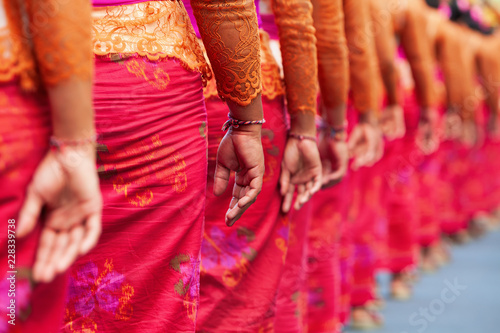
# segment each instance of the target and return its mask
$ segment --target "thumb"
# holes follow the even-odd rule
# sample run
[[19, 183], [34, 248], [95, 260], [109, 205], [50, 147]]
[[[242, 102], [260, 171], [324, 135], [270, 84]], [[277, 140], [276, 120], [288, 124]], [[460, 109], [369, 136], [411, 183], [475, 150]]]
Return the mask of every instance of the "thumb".
[[283, 162], [282, 167], [282, 169], [280, 179], [281, 195], [284, 196], [288, 191], [290, 184], [290, 179], [291, 175], [290, 172]]
[[43, 200], [42, 199], [36, 190], [34, 190], [32, 186], [28, 186], [27, 194], [19, 215], [18, 232], [18, 237], [23, 237], [30, 233], [34, 228], [37, 222], [40, 215], [43, 204]]
[[360, 134], [361, 136], [361, 131], [360, 129], [356, 127], [350, 135], [347, 143], [349, 151], [355, 150], [354, 149], [359, 139]]
[[218, 162], [217, 162], [215, 171], [213, 192], [216, 196], [220, 196], [221, 195], [226, 191], [228, 184], [230, 176], [230, 171], [229, 169]]

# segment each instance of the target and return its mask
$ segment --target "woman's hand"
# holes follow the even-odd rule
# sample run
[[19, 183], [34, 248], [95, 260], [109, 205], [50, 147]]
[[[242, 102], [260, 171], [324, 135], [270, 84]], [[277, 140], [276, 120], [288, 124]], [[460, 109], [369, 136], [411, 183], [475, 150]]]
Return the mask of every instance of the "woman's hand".
[[423, 153], [427, 155], [434, 153], [439, 147], [441, 134], [439, 132], [440, 127], [439, 124], [439, 116], [436, 110], [432, 108], [428, 108], [422, 111], [420, 120], [416, 139], [416, 143]]
[[406, 131], [404, 115], [404, 112], [400, 105], [395, 104], [393, 105], [387, 106], [381, 115], [380, 124], [380, 128], [385, 136], [389, 140], [393, 140], [404, 137]]
[[245, 125], [238, 128], [231, 127], [222, 140], [218, 149], [214, 183], [214, 194], [218, 196], [224, 193], [228, 185], [231, 171], [235, 171], [235, 183], [233, 188], [232, 199], [225, 217], [225, 222], [227, 226], [232, 226], [255, 201], [262, 188], [265, 168], [263, 150], [261, 140], [261, 125]]
[[319, 138], [319, 149], [322, 165], [322, 188], [328, 188], [340, 182], [347, 172], [349, 159], [349, 150], [345, 138], [337, 139], [331, 138], [329, 133], [322, 131]]
[[348, 142], [348, 147], [350, 152], [350, 156], [354, 158], [352, 169], [356, 170], [364, 166], [371, 166], [377, 162], [383, 156], [383, 146], [382, 133], [377, 124], [373, 119], [371, 115], [361, 115], [360, 120], [351, 133]]
[[102, 199], [99, 187], [99, 182], [95, 164], [95, 150], [93, 144], [87, 147], [77, 148], [66, 147], [63, 151], [49, 151], [37, 168], [27, 191], [26, 199], [20, 212], [19, 223], [19, 237], [23, 237], [33, 230], [40, 217], [42, 209], [46, 208], [46, 218], [43, 226], [33, 269], [33, 280], [40, 282], [51, 282], [56, 275], [68, 269], [78, 256], [86, 253], [96, 245], [101, 232]]
[[282, 211], [286, 213], [290, 210], [296, 186], [297, 188], [297, 196], [294, 208], [298, 210], [321, 188], [321, 163], [318, 148], [316, 142], [306, 139], [300, 140], [291, 136], [287, 141], [283, 157], [280, 181], [281, 189], [281, 193], [284, 197], [282, 207]]
[[463, 126], [461, 117], [457, 112], [453, 111], [449, 111], [444, 115], [443, 122], [443, 127], [444, 125], [443, 131], [444, 139], [449, 140], [454, 140], [458, 139], [461, 135]]

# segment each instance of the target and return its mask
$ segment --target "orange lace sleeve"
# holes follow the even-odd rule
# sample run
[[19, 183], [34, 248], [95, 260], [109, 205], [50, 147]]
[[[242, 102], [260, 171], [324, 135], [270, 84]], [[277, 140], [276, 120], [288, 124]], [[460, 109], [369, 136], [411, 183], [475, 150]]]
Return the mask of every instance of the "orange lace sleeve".
[[413, 78], [415, 83], [415, 87], [418, 100], [421, 107], [430, 107], [435, 106], [436, 100], [434, 82], [434, 65], [431, 48], [425, 28], [427, 24], [426, 11], [421, 7], [426, 5], [418, 1], [409, 1], [407, 10], [405, 23], [400, 32], [400, 36], [401, 44], [411, 68]]
[[48, 85], [54, 85], [73, 76], [86, 80], [90, 80], [92, 75], [93, 58], [91, 36], [91, 3], [87, 0], [58, 1], [54, 0], [24, 0], [26, 4], [29, 20], [30, 31], [32, 32], [33, 46], [42, 80]]
[[223, 100], [230, 100], [242, 106], [248, 105], [262, 93], [259, 34], [255, 6], [252, 0], [234, 0], [226, 1], [192, 0], [192, 6], [209, 59], [216, 78], [219, 95]]
[[20, 80], [20, 84], [23, 89], [29, 91], [35, 89], [37, 78], [34, 61], [31, 48], [30, 41], [22, 31], [26, 31], [23, 18], [25, 14], [24, 7], [20, 1], [4, 0], [3, 7], [5, 11], [6, 19], [5, 25], [1, 30], [1, 34], [0, 39], [1, 43], [0, 48], [1, 53], [0, 66], [0, 81], [8, 81], [17, 76]]
[[394, 28], [392, 19], [387, 19], [386, 11], [383, 7], [381, 2], [382, 0], [370, 0], [370, 12], [373, 24], [375, 47], [381, 74], [389, 105], [399, 104], [400, 100], [398, 94], [398, 71], [397, 71], [395, 58], [397, 46], [394, 32]]
[[366, 1], [344, 0], [345, 29], [349, 52], [350, 70], [350, 84], [354, 106], [358, 112], [363, 113], [374, 111], [378, 108], [377, 96], [375, 83], [377, 62], [373, 37], [372, 35], [368, 33], [370, 20], [369, 3]]
[[[91, 6], [88, 0], [57, 1], [53, 0], [20, 0], [10, 1], [8, 12], [15, 13], [13, 6], [17, 6], [18, 14], [17, 23], [11, 21], [10, 25], [16, 38], [23, 35], [16, 35], [16, 32], [29, 31], [31, 45], [23, 50], [23, 58], [35, 56], [37, 68], [42, 79], [46, 85], [54, 85], [73, 76], [90, 80], [92, 72], [91, 25]], [[26, 26], [22, 26], [19, 22], [25, 22]], [[21, 20], [25, 16], [28, 20]], [[21, 62], [27, 62], [21, 58]], [[25, 40], [29, 38], [24, 36]]]
[[278, 28], [282, 58], [288, 110], [289, 114], [306, 113], [316, 115], [317, 83], [317, 69], [316, 46], [315, 31], [313, 26], [312, 11], [312, 6], [310, 0], [272, 0], [272, 7], [275, 17], [275, 21]]
[[318, 69], [318, 77], [323, 105], [328, 109], [337, 109], [346, 105], [347, 95], [349, 83], [349, 70], [347, 46], [344, 29], [344, 18], [342, 4], [342, 0], [313, 0], [313, 11], [314, 25], [316, 29]]

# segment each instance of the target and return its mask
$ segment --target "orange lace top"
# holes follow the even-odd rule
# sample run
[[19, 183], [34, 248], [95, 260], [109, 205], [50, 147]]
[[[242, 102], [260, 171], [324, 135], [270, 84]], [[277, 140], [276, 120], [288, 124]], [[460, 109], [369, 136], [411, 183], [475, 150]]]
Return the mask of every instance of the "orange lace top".
[[320, 86], [322, 99], [325, 106], [330, 109], [334, 109], [346, 105], [349, 82], [349, 68], [347, 46], [344, 29], [344, 17], [342, 5], [342, 0], [313, 0], [313, 9], [314, 25], [316, 29], [318, 69], [318, 78]]
[[[285, 89], [284, 82], [281, 76], [280, 69], [274, 57], [270, 48], [270, 41], [268, 33], [260, 29], [260, 53], [262, 77], [262, 96], [263, 96], [270, 100], [274, 99], [285, 94]], [[216, 81], [213, 79], [208, 81], [208, 83], [204, 89], [204, 96], [206, 99], [211, 98], [216, 98], [218, 95]]]
[[287, 101], [287, 106], [289, 114], [303, 113], [316, 114], [317, 84], [317, 67], [315, 30], [313, 24], [312, 13], [313, 9], [310, 0], [272, 0], [272, 8], [275, 16], [275, 20], [279, 33]]
[[93, 12], [93, 45], [95, 54], [101, 56], [116, 54], [137, 54], [154, 61], [170, 57], [178, 59], [187, 69], [199, 71], [205, 80], [211, 78], [211, 72], [204, 58], [188, 16], [181, 1], [151, 1], [127, 5], [103, 7], [94, 7]]
[[262, 92], [261, 75], [261, 67], [259, 53], [259, 41], [258, 24], [255, 7], [253, 0], [229, 0], [225, 1], [201, 0], [192, 0], [191, 3], [210, 62], [216, 78], [219, 95], [223, 101], [227, 99], [244, 106], [249, 105]]
[[350, 88], [355, 109], [362, 113], [378, 110], [378, 98], [376, 82], [377, 68], [377, 60], [373, 36], [369, 34], [370, 12], [369, 4], [366, 0], [361, 2], [354, 0], [344, 0], [345, 29], [349, 54], [350, 68]]
[[[27, 90], [33, 90], [37, 85], [40, 77], [46, 85], [54, 85], [64, 80], [74, 76], [87, 80], [91, 78], [92, 72], [91, 29], [91, 6], [89, 0], [75, 0], [63, 2], [55, 0], [4, 0], [3, 4], [8, 24], [0, 30], [0, 80], [5, 81], [19, 77], [21, 86]], [[30, 37], [25, 35], [26, 30], [30, 32]]]
[[388, 103], [390, 105], [399, 104], [401, 103], [398, 86], [398, 72], [395, 58], [397, 49], [396, 40], [394, 37], [394, 28], [391, 20], [387, 20], [387, 17], [383, 17], [380, 13], [381, 9], [379, 0], [370, 0], [370, 11], [373, 24], [374, 37], [380, 74], [386, 94]]
[[[187, 69], [199, 71], [202, 75], [205, 82], [211, 78], [211, 71], [204, 57], [203, 51], [198, 42], [195, 33], [183, 4], [180, 0], [170, 1], [148, 1], [129, 5], [102, 7], [95, 7], [93, 13], [94, 23], [93, 27], [94, 51], [95, 55], [126, 54], [137, 54], [154, 61], [166, 58], [177, 58]], [[222, 99], [228, 99], [242, 106], [248, 105], [261, 91], [261, 74], [260, 70], [258, 28], [253, 1], [247, 0], [221, 1], [192, 0], [193, 9], [216, 77], [218, 93]]]

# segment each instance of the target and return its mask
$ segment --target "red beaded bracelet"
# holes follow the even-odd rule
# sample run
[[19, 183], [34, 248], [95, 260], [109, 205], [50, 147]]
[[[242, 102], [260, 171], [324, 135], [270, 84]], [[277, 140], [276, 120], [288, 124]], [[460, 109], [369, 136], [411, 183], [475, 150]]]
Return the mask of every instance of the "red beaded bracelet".
[[224, 124], [222, 128], [223, 131], [225, 131], [229, 129], [229, 127], [232, 127], [237, 128], [241, 125], [246, 125], [263, 124], [265, 123], [265, 119], [253, 121], [245, 121], [234, 119], [229, 113], [228, 115], [228, 119]]

